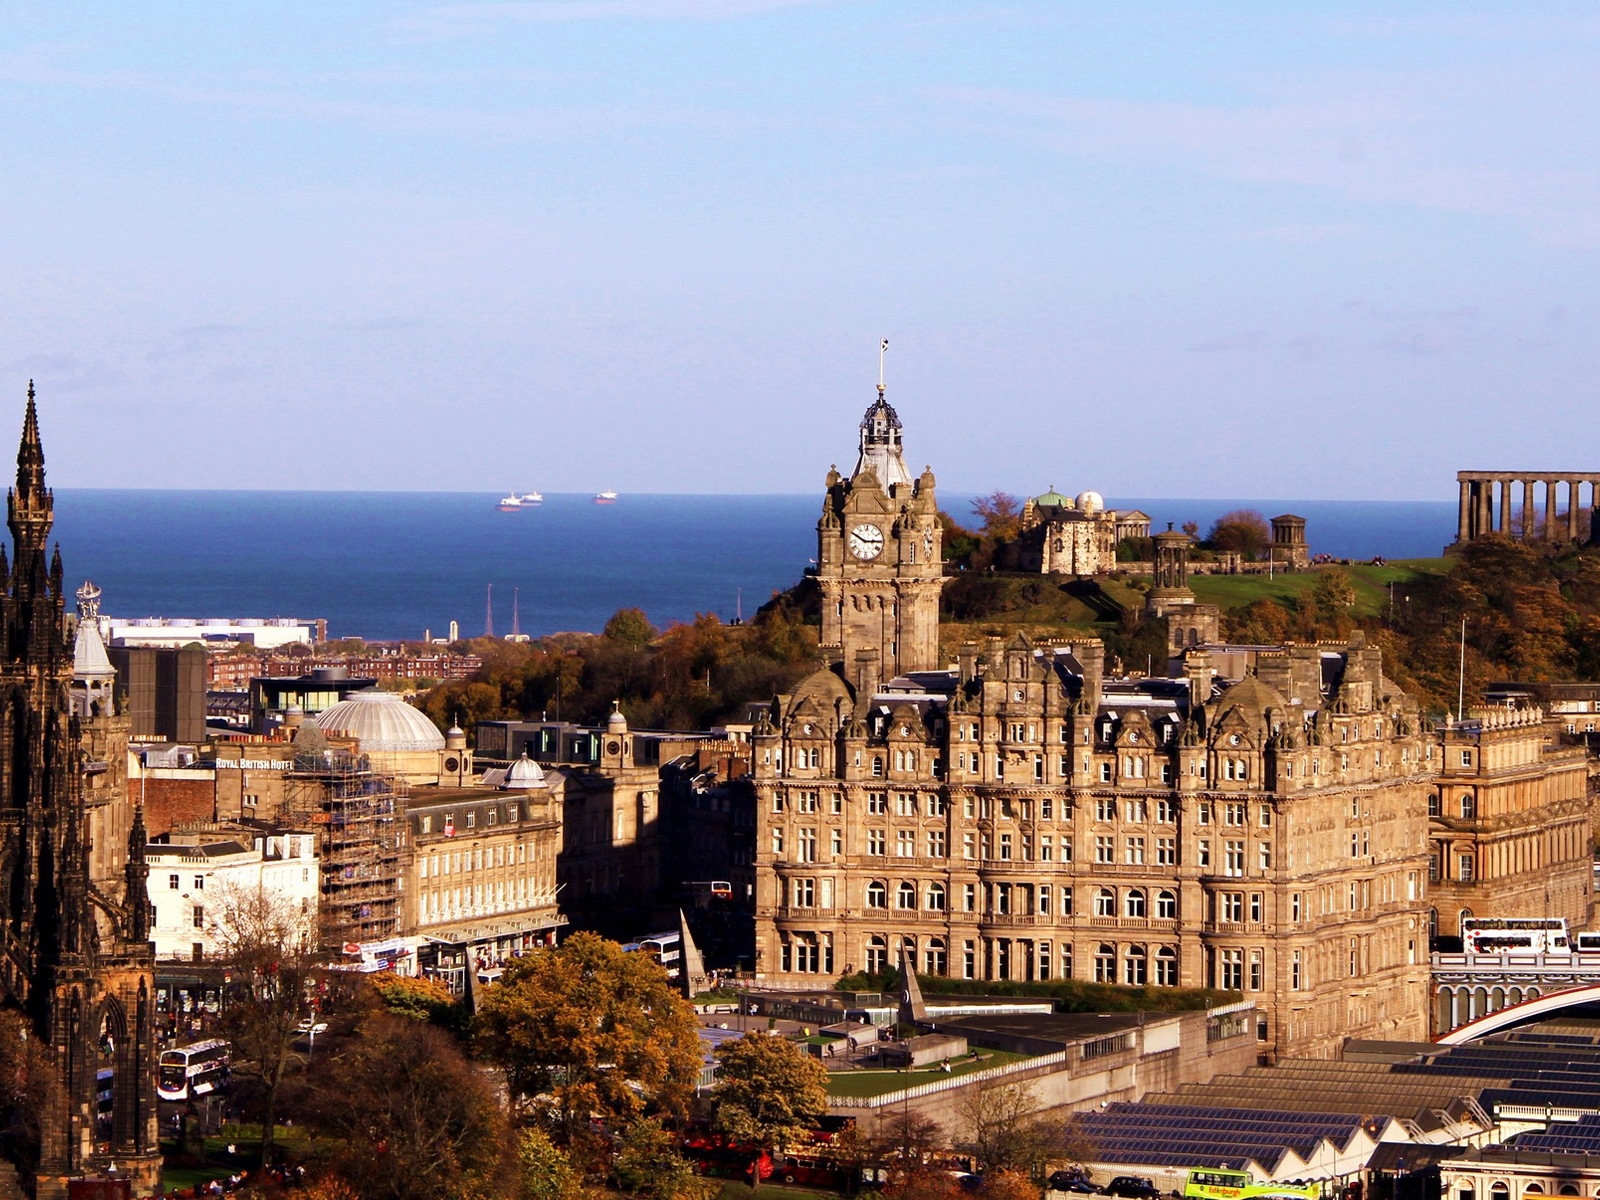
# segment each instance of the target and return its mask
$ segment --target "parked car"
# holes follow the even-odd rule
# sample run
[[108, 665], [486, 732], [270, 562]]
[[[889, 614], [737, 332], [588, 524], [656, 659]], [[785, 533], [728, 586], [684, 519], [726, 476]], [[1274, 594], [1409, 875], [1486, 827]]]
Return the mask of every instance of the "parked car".
[[1048, 1186], [1051, 1190], [1088, 1195], [1100, 1194], [1102, 1189], [1091, 1181], [1082, 1170], [1058, 1170], [1050, 1175], [1047, 1182]]
[[1104, 1188], [1104, 1193], [1109, 1196], [1121, 1197], [1125, 1200], [1156, 1200], [1161, 1194], [1148, 1177], [1120, 1176], [1112, 1179]]

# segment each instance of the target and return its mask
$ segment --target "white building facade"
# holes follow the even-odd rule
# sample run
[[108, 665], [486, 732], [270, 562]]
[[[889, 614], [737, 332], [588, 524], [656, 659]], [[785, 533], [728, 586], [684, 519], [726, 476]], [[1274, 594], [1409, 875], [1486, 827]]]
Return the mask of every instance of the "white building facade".
[[153, 913], [151, 929], [158, 959], [199, 961], [216, 956], [218, 949], [217, 922], [222, 919], [228, 895], [264, 889], [316, 919], [321, 877], [314, 835], [302, 833], [258, 834], [236, 831], [199, 834], [173, 834], [171, 843], [151, 844], [146, 853], [149, 868], [148, 893]]

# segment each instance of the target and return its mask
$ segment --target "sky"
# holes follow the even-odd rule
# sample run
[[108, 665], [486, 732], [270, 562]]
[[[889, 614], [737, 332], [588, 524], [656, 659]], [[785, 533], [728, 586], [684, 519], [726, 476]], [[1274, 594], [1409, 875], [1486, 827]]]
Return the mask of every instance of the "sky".
[[52, 482], [68, 487], [805, 493], [854, 459], [857, 422], [876, 391], [879, 341], [913, 471], [932, 463], [942, 489], [1156, 496], [1453, 500], [1457, 469], [1596, 470], [1600, 347], [1600, 4], [1586, 3], [1183, 3], [1053, 0], [564, 0], [86, 4], [0, 1], [0, 388], [19, 417], [28, 378], [36, 379]]

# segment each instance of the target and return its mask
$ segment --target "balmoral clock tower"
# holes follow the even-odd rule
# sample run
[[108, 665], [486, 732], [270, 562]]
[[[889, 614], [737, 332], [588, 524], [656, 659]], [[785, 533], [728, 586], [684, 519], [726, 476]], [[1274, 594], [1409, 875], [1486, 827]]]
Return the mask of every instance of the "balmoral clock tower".
[[933, 473], [928, 468], [913, 482], [902, 457], [902, 426], [880, 383], [877, 397], [861, 421], [859, 459], [848, 480], [830, 468], [822, 516], [818, 525], [818, 580], [822, 595], [822, 643], [842, 658], [846, 673], [857, 686], [869, 686], [907, 672], [938, 669], [938, 607], [943, 578], [942, 549]]

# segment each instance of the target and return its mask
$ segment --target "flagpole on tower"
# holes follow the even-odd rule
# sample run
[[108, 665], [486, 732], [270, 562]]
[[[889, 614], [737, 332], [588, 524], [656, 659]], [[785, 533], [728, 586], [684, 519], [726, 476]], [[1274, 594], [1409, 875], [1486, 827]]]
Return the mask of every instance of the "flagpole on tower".
[[884, 338], [881, 342], [880, 351], [880, 377], [878, 386], [878, 390], [881, 396], [885, 391], [885, 358], [889, 343], [888, 339]]

